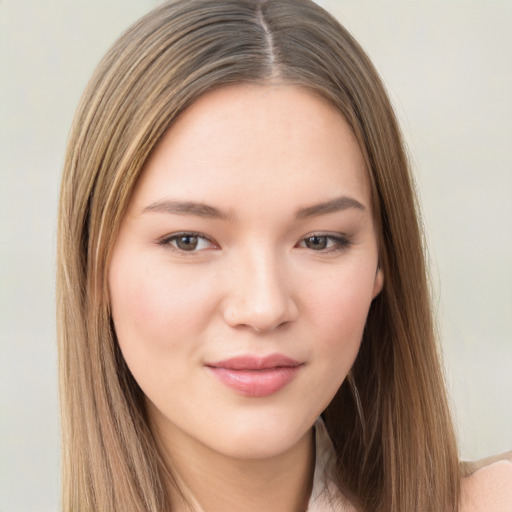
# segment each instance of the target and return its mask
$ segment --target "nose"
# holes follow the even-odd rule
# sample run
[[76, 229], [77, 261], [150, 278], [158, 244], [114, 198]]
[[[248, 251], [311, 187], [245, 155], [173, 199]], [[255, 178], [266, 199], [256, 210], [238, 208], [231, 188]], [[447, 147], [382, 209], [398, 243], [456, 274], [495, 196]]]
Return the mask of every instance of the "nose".
[[278, 327], [296, 320], [299, 313], [297, 305], [290, 292], [289, 285], [279, 267], [275, 257], [260, 254], [241, 258], [239, 263], [231, 267], [229, 292], [225, 298], [223, 312], [226, 323], [232, 327], [247, 327], [259, 333], [272, 331]]

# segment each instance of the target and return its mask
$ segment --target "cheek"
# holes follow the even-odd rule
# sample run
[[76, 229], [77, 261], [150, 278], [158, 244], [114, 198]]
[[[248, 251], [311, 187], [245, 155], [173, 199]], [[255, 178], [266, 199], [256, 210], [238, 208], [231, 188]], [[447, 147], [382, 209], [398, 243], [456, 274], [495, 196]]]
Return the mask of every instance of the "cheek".
[[373, 295], [374, 275], [366, 267], [360, 270], [355, 266], [343, 269], [338, 273], [334, 272], [320, 279], [315, 280], [314, 285], [309, 287], [310, 293], [310, 302], [313, 316], [317, 319], [320, 328], [329, 330], [333, 334], [354, 331], [361, 332], [364, 326]]
[[374, 277], [371, 271], [360, 271], [356, 268], [349, 268], [337, 273], [333, 273], [325, 279], [317, 279], [314, 285], [309, 287], [310, 292], [309, 313], [311, 319], [310, 323], [314, 330], [314, 337], [318, 354], [323, 358], [323, 368], [331, 375], [340, 373], [342, 379], [351, 367], [358, 353], [368, 313], [372, 300]]
[[133, 258], [113, 258], [109, 278], [112, 313], [119, 344], [126, 358], [130, 357], [129, 351], [148, 358], [152, 356], [163, 357], [180, 349], [193, 349], [195, 337], [205, 323], [215, 301], [211, 288], [205, 280], [193, 280], [186, 271], [170, 272], [170, 266], [135, 255]]
[[192, 265], [173, 272], [167, 261], [125, 251], [113, 259], [109, 275], [112, 315], [118, 342], [125, 361], [133, 376], [149, 400], [164, 407], [170, 400], [169, 390], [184, 390], [180, 393], [173, 393], [172, 404], [182, 396], [188, 396], [189, 383], [194, 367], [189, 363], [200, 360], [200, 350], [209, 316], [215, 308], [214, 288], [207, 283], [208, 279], [192, 279]]

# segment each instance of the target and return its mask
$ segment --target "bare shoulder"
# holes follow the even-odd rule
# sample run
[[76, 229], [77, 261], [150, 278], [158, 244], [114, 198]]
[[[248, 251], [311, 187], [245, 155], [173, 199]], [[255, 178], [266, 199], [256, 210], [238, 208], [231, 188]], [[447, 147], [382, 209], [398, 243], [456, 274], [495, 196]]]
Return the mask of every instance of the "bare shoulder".
[[466, 463], [463, 467], [465, 476], [462, 482], [462, 489], [461, 512], [512, 512], [512, 451], [500, 456], [494, 457], [475, 463]]

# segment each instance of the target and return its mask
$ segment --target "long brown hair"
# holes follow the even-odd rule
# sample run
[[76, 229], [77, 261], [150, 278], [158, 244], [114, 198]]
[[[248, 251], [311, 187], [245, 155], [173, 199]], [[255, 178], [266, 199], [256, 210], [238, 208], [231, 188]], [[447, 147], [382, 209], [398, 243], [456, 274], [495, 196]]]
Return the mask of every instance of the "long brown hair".
[[386, 279], [382, 293], [372, 303], [359, 355], [350, 374], [323, 415], [336, 451], [336, 483], [360, 511], [457, 511], [460, 480], [455, 440], [435, 340], [415, 193], [396, 119], [377, 72], [359, 45], [333, 17], [309, 0], [180, 0], [162, 5], [131, 27], [116, 43], [101, 62], [83, 95], [71, 132], [62, 181], [58, 236], [58, 322], [63, 450], [63, 507], [66, 512], [171, 511], [171, 499], [166, 492], [166, 479], [170, 478], [148, 425], [142, 393], [127, 368], [117, 345], [110, 315], [107, 276], [110, 254], [132, 191], [149, 155], [178, 116], [204, 92], [229, 84], [244, 82], [261, 84], [278, 81], [308, 88], [331, 102], [351, 125], [367, 164], [380, 247], [380, 264]]

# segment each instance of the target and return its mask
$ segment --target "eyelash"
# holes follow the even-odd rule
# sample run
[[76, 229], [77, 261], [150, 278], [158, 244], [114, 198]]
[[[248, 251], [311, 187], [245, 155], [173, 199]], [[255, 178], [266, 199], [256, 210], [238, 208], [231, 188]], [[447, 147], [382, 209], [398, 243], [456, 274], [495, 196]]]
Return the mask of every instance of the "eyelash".
[[[327, 247], [317, 250], [309, 248], [315, 252], [322, 253], [330, 253], [339, 252], [348, 249], [352, 244], [349, 238], [344, 235], [334, 235], [319, 233], [314, 233], [300, 240], [296, 246], [307, 249], [307, 242], [313, 239], [320, 239], [327, 244], [332, 243], [332, 247]], [[193, 255], [205, 249], [197, 249], [197, 245], [191, 250], [183, 249], [172, 243], [178, 243], [179, 239], [190, 238], [197, 238], [197, 244], [201, 243], [200, 241], [206, 242], [214, 247], [218, 247], [217, 244], [203, 234], [195, 232], [182, 232], [180, 233], [175, 233], [158, 241], [158, 245], [186, 255]]]

